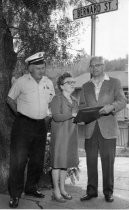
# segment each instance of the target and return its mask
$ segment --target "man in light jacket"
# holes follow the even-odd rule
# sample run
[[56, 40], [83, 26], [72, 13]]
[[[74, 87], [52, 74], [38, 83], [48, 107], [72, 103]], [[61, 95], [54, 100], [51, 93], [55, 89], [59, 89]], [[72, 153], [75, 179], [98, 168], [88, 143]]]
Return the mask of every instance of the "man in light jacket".
[[98, 170], [97, 166], [98, 162], [98, 151], [99, 151], [102, 164], [103, 186], [103, 193], [107, 202], [111, 202], [115, 199], [113, 198], [114, 178], [114, 165], [116, 146], [116, 141], [118, 134], [118, 124], [116, 119], [115, 114], [126, 106], [126, 100], [119, 80], [108, 76], [104, 71], [105, 64], [104, 63], [104, 59], [101, 57], [92, 57], [90, 61], [90, 72], [92, 76], [91, 80], [84, 84], [81, 91], [80, 100], [80, 109], [88, 107], [96, 107], [100, 106], [104, 107], [100, 109], [100, 118], [90, 123], [85, 125], [85, 146], [87, 166], [87, 170], [88, 180], [86, 194], [80, 198], [81, 201], [89, 200], [94, 197], [98, 197]]

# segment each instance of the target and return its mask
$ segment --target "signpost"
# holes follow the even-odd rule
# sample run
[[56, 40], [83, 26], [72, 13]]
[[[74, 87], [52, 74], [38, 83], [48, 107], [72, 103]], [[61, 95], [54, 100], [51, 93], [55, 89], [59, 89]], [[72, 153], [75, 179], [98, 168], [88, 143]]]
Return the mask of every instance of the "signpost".
[[106, 1], [98, 3], [91, 4], [88, 6], [78, 8], [73, 10], [73, 19], [77, 19], [90, 16], [93, 15], [95, 15], [108, 12], [113, 11], [118, 9], [118, 0], [108, 0], [110, 1]]
[[[96, 19], [96, 15], [104, 13], [113, 11], [118, 10], [118, 0], [110, 0], [101, 2], [98, 3], [96, 2], [87, 6], [81, 7], [73, 10], [73, 18], [74, 20], [86, 17], [91, 16], [92, 25], [91, 26], [91, 56], [95, 56], [95, 35]], [[87, 1], [92, 2], [91, 0], [87, 0]]]

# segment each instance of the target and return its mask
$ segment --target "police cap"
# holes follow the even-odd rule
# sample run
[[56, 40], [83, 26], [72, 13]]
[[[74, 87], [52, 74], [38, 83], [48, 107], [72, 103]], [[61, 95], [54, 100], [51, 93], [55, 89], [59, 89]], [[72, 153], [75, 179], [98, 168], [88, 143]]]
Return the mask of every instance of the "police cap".
[[29, 65], [34, 64], [32, 65], [37, 65], [44, 64], [45, 63], [44, 56], [44, 52], [39, 52], [29, 57], [25, 60], [25, 64], [26, 63]]

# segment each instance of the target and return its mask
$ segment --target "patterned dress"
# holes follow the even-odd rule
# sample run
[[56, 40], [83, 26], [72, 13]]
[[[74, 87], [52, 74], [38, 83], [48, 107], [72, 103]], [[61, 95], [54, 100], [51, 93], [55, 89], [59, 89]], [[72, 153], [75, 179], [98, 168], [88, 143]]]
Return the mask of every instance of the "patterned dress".
[[73, 123], [72, 115], [72, 111], [73, 112], [77, 111], [78, 107], [77, 101], [76, 99], [72, 97], [72, 103], [69, 102], [66, 97], [62, 94], [57, 94], [53, 99], [51, 103], [52, 118], [51, 127], [51, 143], [50, 147], [51, 155], [51, 166], [54, 168], [66, 168], [77, 167], [79, 163], [78, 150], [78, 132], [77, 125]]

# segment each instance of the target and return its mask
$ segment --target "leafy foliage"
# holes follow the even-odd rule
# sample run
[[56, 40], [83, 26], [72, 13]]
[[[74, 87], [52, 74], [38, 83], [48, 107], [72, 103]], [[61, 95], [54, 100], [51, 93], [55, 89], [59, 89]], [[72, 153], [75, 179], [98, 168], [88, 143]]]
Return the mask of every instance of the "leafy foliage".
[[[8, 10], [11, 12], [8, 14], [13, 14], [12, 17], [12, 21], [11, 25], [9, 21], [8, 20], [8, 24], [11, 30], [12, 34], [14, 38], [14, 46], [18, 54], [18, 56], [21, 56], [26, 57], [38, 51], [45, 51], [50, 57], [54, 54], [55, 54], [57, 48], [56, 45], [56, 41], [54, 37], [55, 32], [51, 26], [50, 28], [50, 18], [47, 12], [49, 8], [46, 8], [43, 4], [40, 8], [36, 3], [35, 8], [38, 8], [37, 13], [32, 13], [33, 9], [32, 7], [32, 11], [27, 9], [24, 4], [20, 5], [22, 4], [17, 5], [17, 11], [16, 9], [16, 5], [13, 5], [15, 1], [11, 0], [14, 2], [9, 2]], [[7, 16], [7, 20], [10, 19], [10, 18], [11, 17]], [[7, 11], [6, 10], [6, 15], [7, 15]], [[28, 7], [28, 2], [27, 5]]]
[[123, 71], [127, 70], [128, 58], [127, 56], [124, 60], [124, 57], [122, 60], [121, 58], [109, 61], [107, 59], [106, 63], [106, 67], [105, 71]]
[[[3, 8], [4, 16], [10, 29], [13, 36], [14, 42], [14, 48], [17, 53], [17, 57], [22, 57], [24, 58], [38, 51], [44, 51], [46, 57], [49, 61], [53, 61], [55, 58], [61, 61], [62, 63], [65, 62], [71, 58], [71, 55], [68, 53], [67, 48], [70, 48], [70, 42], [69, 37], [73, 36], [80, 26], [79, 22], [73, 22], [69, 19], [65, 13], [69, 5], [78, 4], [82, 1], [75, 1], [68, 0], [70, 1], [56, 0], [36, 0], [38, 1], [30, 0], [3, 0]], [[64, 14], [57, 23], [52, 24], [51, 13], [56, 10], [58, 12]]]
[[[45, 13], [42, 15], [48, 15], [50, 10], [55, 9], [56, 5], [56, 0], [36, 0], [38, 1], [32, 0], [20, 0], [20, 2], [24, 4], [26, 8], [33, 12], [33, 13], [37, 13], [37, 15], [40, 10], [41, 10]], [[19, 1], [17, 0], [10, 0], [14, 3], [16, 4], [14, 5], [19, 5]]]

